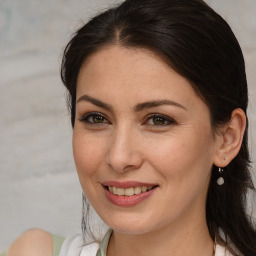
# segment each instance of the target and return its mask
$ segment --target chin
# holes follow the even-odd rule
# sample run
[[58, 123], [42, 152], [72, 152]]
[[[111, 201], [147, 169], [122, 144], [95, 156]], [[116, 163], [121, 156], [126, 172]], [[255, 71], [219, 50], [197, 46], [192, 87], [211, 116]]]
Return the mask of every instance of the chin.
[[144, 234], [149, 232], [154, 229], [152, 221], [152, 218], [148, 219], [144, 217], [142, 222], [142, 220], [141, 215], [139, 219], [137, 218], [131, 218], [127, 216], [122, 216], [120, 213], [120, 217], [114, 218], [111, 220], [105, 220], [105, 223], [116, 232], [124, 234], [137, 235]]

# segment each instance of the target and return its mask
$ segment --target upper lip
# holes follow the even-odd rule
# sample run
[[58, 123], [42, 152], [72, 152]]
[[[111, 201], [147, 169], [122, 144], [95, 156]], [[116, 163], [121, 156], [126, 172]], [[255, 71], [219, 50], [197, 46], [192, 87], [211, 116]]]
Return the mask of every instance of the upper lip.
[[104, 186], [107, 186], [121, 188], [139, 187], [145, 186], [148, 187], [159, 186], [156, 184], [152, 183], [148, 183], [133, 181], [127, 181], [123, 182], [115, 181], [104, 181], [106, 182], [102, 182], [103, 187]]

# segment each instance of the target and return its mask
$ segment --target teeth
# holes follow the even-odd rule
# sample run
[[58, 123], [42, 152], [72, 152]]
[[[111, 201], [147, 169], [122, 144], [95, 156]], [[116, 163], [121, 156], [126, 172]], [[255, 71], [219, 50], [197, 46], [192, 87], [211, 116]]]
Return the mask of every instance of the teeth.
[[147, 191], [147, 187], [145, 186], [142, 187], [142, 192], [146, 192]]
[[127, 188], [129, 189], [125, 189], [124, 192], [126, 196], [130, 196], [134, 195], [134, 188]]
[[136, 194], [140, 194], [142, 191], [141, 187], [135, 187], [134, 192]]
[[151, 190], [154, 187], [152, 186], [148, 186], [150, 187], [145, 186], [139, 187], [121, 188], [114, 187], [108, 186], [108, 190], [114, 194], [116, 195], [123, 196], [131, 196], [146, 192], [147, 191]]
[[121, 196], [124, 195], [125, 195], [125, 191], [124, 188], [117, 188], [117, 195]]

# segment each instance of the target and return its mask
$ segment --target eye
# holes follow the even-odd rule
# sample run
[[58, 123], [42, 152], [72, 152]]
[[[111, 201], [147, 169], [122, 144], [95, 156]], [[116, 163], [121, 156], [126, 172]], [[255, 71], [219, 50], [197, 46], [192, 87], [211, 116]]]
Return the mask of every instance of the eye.
[[96, 112], [91, 112], [93, 113], [88, 113], [83, 116], [79, 119], [79, 121], [84, 122], [88, 124], [109, 124], [110, 122], [105, 118], [103, 114]]
[[145, 123], [153, 126], [166, 126], [170, 125], [175, 124], [175, 121], [172, 119], [166, 116], [158, 114], [152, 114], [154, 115], [150, 115], [147, 119]]

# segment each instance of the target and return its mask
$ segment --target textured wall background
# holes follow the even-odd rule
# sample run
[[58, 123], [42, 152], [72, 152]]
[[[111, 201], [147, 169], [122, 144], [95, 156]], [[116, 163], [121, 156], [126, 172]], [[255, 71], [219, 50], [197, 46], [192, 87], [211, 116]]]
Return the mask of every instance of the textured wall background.
[[[0, 251], [7, 248], [8, 244], [23, 231], [32, 227], [38, 227], [66, 236], [80, 231], [81, 191], [72, 158], [71, 139], [71, 129], [65, 104], [64, 89], [60, 82], [59, 71], [61, 53], [71, 34], [81, 23], [96, 12], [102, 10], [114, 1], [108, 0], [46, 0], [42, 1], [36, 0], [0, 0], [0, 183]], [[238, 38], [243, 49], [246, 61], [250, 94], [250, 104], [249, 115], [251, 119], [250, 140], [253, 159], [255, 159], [256, 111], [256, 74], [254, 70], [256, 65], [256, 0], [207, 0], [230, 24]]]

